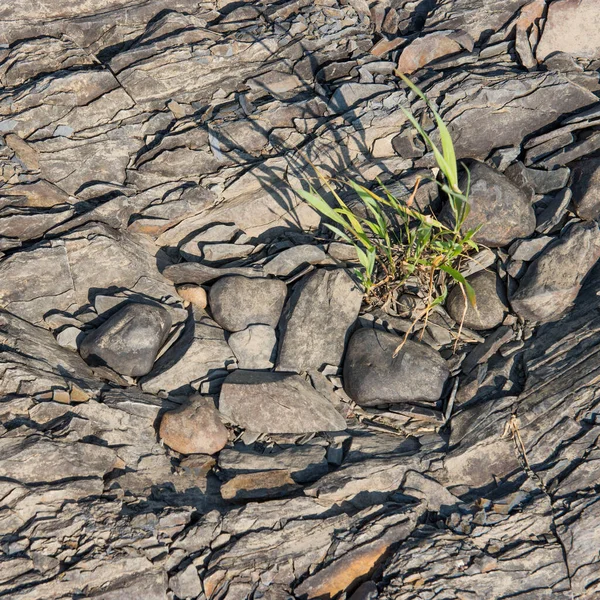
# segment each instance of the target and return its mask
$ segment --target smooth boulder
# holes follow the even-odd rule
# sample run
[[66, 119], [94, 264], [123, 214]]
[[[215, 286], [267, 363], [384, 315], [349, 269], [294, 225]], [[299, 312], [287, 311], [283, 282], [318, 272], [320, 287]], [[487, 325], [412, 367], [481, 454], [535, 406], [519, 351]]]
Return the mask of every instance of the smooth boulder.
[[476, 307], [466, 300], [458, 284], [449, 293], [446, 303], [446, 308], [454, 320], [459, 323], [463, 322], [464, 326], [478, 331], [491, 329], [501, 324], [508, 309], [502, 280], [493, 271], [481, 271], [468, 278], [468, 283], [472, 286], [476, 296]]
[[189, 399], [189, 403], [175, 410], [166, 412], [162, 418], [159, 431], [160, 437], [166, 445], [174, 450], [183, 454], [213, 454], [219, 452], [228, 442], [228, 431], [220, 419], [217, 411], [211, 399], [197, 395]]
[[343, 377], [345, 391], [360, 406], [373, 406], [398, 403], [436, 403], [440, 398], [449, 373], [445, 360], [432, 348], [423, 344], [407, 340], [395, 358], [394, 353], [403, 339], [387, 332], [369, 328], [362, 328], [355, 332], [350, 340], [344, 362]]
[[91, 365], [107, 365], [122, 375], [137, 377], [147, 374], [151, 370], [157, 355], [165, 340], [171, 327], [171, 319], [167, 310], [159, 306], [136, 303], [131, 303], [122, 308], [94, 331], [85, 337], [80, 346], [80, 355]]
[[[474, 237], [475, 241], [489, 247], [504, 247], [516, 239], [528, 237], [534, 232], [536, 225], [536, 217], [527, 194], [503, 174], [481, 162], [473, 161], [469, 166], [471, 178], [471, 185], [469, 199], [470, 211], [463, 225], [463, 232], [481, 226]], [[448, 203], [442, 213], [442, 220], [453, 225], [453, 216]], [[466, 173], [462, 175], [460, 188], [465, 190], [467, 185]]]
[[521, 318], [533, 322], [542, 322], [553, 321], [559, 318], [570, 309], [580, 290], [585, 277], [600, 257], [600, 231], [595, 221], [576, 224], [567, 229], [560, 238], [548, 246], [536, 260], [530, 264], [516, 292], [510, 299], [511, 307]]
[[345, 420], [327, 399], [322, 396], [299, 375], [290, 373], [236, 370], [224, 380], [219, 399], [219, 411], [237, 425], [251, 431], [261, 433], [305, 433], [323, 431], [340, 431], [346, 428]]
[[246, 329], [249, 325], [262, 324], [276, 327], [282, 311], [287, 292], [286, 284], [276, 279], [258, 278], [251, 278], [235, 275], [220, 278], [211, 288], [209, 294], [209, 303], [213, 317], [217, 323], [227, 331], [234, 332]]
[[304, 278], [295, 286], [282, 318], [280, 349], [277, 364], [277, 370], [298, 372], [320, 369], [324, 364], [337, 366], [341, 363], [347, 339], [358, 316], [362, 300], [362, 292], [346, 271], [342, 269], [327, 270], [323, 269], [314, 272]]

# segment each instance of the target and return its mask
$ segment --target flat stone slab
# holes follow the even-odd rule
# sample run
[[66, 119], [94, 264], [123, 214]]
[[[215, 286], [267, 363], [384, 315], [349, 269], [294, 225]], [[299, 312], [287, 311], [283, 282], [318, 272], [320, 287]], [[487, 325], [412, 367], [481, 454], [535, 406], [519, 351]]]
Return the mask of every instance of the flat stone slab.
[[345, 420], [327, 399], [322, 396], [301, 377], [292, 373], [248, 371], [237, 370], [227, 377], [222, 387], [218, 404], [219, 412], [239, 426], [254, 432], [267, 433], [303, 433], [323, 431], [340, 431], [346, 428]]

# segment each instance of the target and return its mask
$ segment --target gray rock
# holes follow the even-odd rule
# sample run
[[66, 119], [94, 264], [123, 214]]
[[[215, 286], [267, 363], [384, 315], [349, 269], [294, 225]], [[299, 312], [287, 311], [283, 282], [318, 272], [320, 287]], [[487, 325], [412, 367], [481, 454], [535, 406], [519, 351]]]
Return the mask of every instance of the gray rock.
[[346, 428], [345, 420], [334, 408], [332, 404], [317, 392], [302, 378], [296, 374], [237, 370], [227, 377], [223, 384], [219, 398], [219, 411], [234, 423], [250, 431], [268, 433], [300, 433], [324, 431], [338, 431]]
[[235, 259], [244, 258], [251, 254], [254, 250], [255, 246], [247, 244], [209, 243], [205, 243], [200, 247], [196, 241], [186, 242], [179, 250], [183, 258], [190, 261], [200, 261], [208, 265], [216, 265], [230, 261]]
[[374, 98], [383, 94], [389, 94], [394, 89], [386, 85], [378, 84], [345, 83], [338, 88], [334, 93], [330, 102], [330, 108], [334, 113], [341, 114], [346, 112], [367, 99]]
[[[477, 242], [490, 247], [502, 247], [507, 245], [517, 238], [525, 238], [532, 234], [536, 225], [535, 214], [529, 200], [523, 191], [517, 187], [505, 176], [483, 163], [473, 162], [469, 167], [471, 175], [471, 189], [469, 199], [471, 209], [462, 229], [466, 230], [480, 226], [481, 228], [474, 238]], [[442, 218], [452, 223], [452, 213], [447, 205], [442, 212]], [[466, 184], [465, 175], [460, 181], [463, 189]]]
[[168, 266], [161, 272], [165, 277], [176, 284], [192, 284], [201, 285], [226, 276], [235, 275], [260, 278], [264, 275], [260, 268], [246, 267], [227, 267], [219, 268], [197, 263], [180, 263]]
[[286, 446], [280, 449], [270, 449], [262, 453], [253, 450], [249, 447], [237, 443], [233, 449], [225, 449], [220, 452], [218, 460], [219, 469], [227, 476], [242, 473], [273, 470], [287, 470], [297, 483], [304, 483], [315, 480], [328, 472], [328, 463], [326, 459], [326, 449], [322, 446], [309, 444], [301, 445]]
[[277, 363], [277, 369], [283, 371], [305, 371], [313, 369], [318, 370], [325, 364], [337, 366], [341, 364], [346, 341], [358, 316], [362, 300], [362, 292], [344, 269], [315, 271], [304, 278], [295, 286], [282, 318], [280, 348]]
[[316, 246], [308, 244], [304, 244], [287, 249], [278, 254], [267, 263], [264, 267], [264, 272], [269, 275], [280, 277], [286, 277], [301, 267], [311, 265], [317, 265], [330, 264], [334, 262], [320, 249]]
[[597, 219], [600, 215], [600, 172], [600, 158], [590, 158], [577, 162], [573, 167], [573, 182], [572, 187], [573, 197], [573, 201], [577, 215], [582, 218], [588, 220]]
[[522, 261], [531, 261], [537, 257], [550, 243], [556, 239], [554, 236], [542, 236], [536, 238], [525, 240], [519, 240], [512, 244], [508, 250], [510, 255], [513, 260]]
[[569, 309], [579, 292], [584, 278], [600, 257], [600, 232], [595, 221], [573, 225], [557, 240], [546, 248], [543, 252], [529, 267], [521, 281], [518, 290], [509, 300], [514, 311], [524, 319], [535, 322], [544, 322], [558, 319]]
[[360, 406], [373, 406], [406, 402], [435, 403], [440, 399], [444, 385], [449, 375], [449, 370], [441, 356], [430, 347], [408, 340], [395, 358], [393, 354], [403, 340], [399, 336], [373, 329], [365, 328], [357, 330], [350, 340], [344, 364], [344, 388], [350, 397]]
[[568, 183], [570, 175], [570, 169], [566, 167], [559, 168], [550, 171], [525, 167], [522, 162], [516, 162], [508, 167], [504, 173], [514, 183], [532, 196], [535, 194], [544, 194], [564, 188]]
[[166, 392], [188, 396], [196, 389], [200, 381], [215, 374], [221, 373], [228, 365], [235, 362], [235, 358], [225, 339], [224, 331], [219, 327], [199, 309], [194, 309], [192, 315], [188, 320], [183, 331], [177, 340], [159, 359], [150, 373], [140, 381], [141, 387], [145, 392], [154, 393]]
[[219, 279], [211, 288], [209, 294], [209, 303], [213, 317], [225, 330], [232, 332], [241, 331], [250, 325], [261, 324], [276, 327], [280, 317], [287, 293], [287, 286], [282, 282], [276, 279], [254, 278], [233, 275]]
[[220, 419], [213, 402], [210, 398], [204, 398], [200, 396], [194, 396], [188, 400], [185, 405], [175, 410], [166, 412], [163, 416], [160, 425], [159, 434], [164, 443], [174, 450], [183, 454], [213, 454], [219, 452], [228, 443], [228, 431]]
[[[506, 301], [505, 287], [502, 281], [494, 271], [480, 271], [467, 279], [475, 291], [476, 299], [476, 307], [472, 306], [470, 302], [466, 302], [459, 285], [455, 285], [449, 294], [446, 303], [446, 308], [454, 320], [459, 324], [462, 320], [464, 326], [477, 331], [491, 329], [499, 325], [503, 320], [508, 308]], [[463, 322], [463, 314], [466, 304], [466, 309]]]
[[556, 228], [566, 215], [567, 209], [571, 201], [572, 195], [571, 190], [567, 188], [549, 198], [547, 206], [537, 217], [536, 231], [540, 233], [550, 233]]
[[196, 566], [191, 562], [186, 568], [169, 578], [169, 586], [178, 598], [197, 598], [202, 592], [202, 586]]
[[85, 337], [80, 346], [80, 355], [91, 365], [107, 365], [121, 374], [137, 377], [145, 375], [151, 370], [159, 350], [165, 341], [171, 326], [171, 318], [165, 309], [155, 306], [131, 303], [118, 311], [97, 329]]
[[256, 500], [261, 500], [284, 497], [296, 492], [300, 487], [294, 481], [287, 470], [279, 470], [278, 469], [261, 472], [253, 472], [235, 475], [234, 477], [222, 485], [220, 491], [223, 499], [233, 501]]
[[81, 330], [76, 327], [69, 326], [61, 330], [56, 337], [57, 343], [62, 347], [77, 352], [81, 341], [84, 339], [85, 335]]
[[231, 334], [227, 340], [229, 345], [237, 359], [239, 368], [244, 369], [271, 369], [274, 365], [274, 359], [276, 352], [277, 339], [275, 329], [267, 325], [250, 325], [246, 329]]

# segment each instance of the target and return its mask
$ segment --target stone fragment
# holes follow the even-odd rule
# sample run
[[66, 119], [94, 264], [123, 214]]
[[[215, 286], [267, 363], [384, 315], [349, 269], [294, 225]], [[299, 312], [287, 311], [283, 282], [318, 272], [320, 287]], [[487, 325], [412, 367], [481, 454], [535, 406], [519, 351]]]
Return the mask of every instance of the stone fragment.
[[313, 481], [328, 472], [328, 462], [326, 458], [326, 449], [322, 446], [310, 444], [286, 446], [262, 453], [255, 451], [251, 448], [237, 443], [233, 449], [223, 449], [219, 455], [218, 464], [221, 471], [228, 476], [240, 473], [245, 473], [257, 471], [282, 470], [288, 471], [295, 482], [302, 483]]
[[394, 359], [394, 353], [403, 339], [390, 333], [364, 327], [355, 332], [350, 340], [344, 362], [343, 381], [346, 392], [360, 406], [373, 406], [406, 402], [436, 403], [440, 399], [444, 385], [449, 375], [449, 370], [441, 356], [434, 350], [428, 346], [407, 340]]
[[570, 168], [564, 167], [549, 171], [525, 167], [522, 162], [516, 162], [503, 173], [517, 185], [529, 193], [538, 194], [544, 194], [564, 188], [568, 183], [570, 175]]
[[334, 408], [332, 404], [317, 392], [302, 378], [296, 374], [237, 370], [228, 376], [223, 384], [219, 399], [219, 411], [234, 423], [250, 431], [265, 433], [300, 433], [324, 431], [339, 431], [346, 428], [345, 420]]
[[[401, 73], [410, 74], [428, 64], [438, 59], [454, 54], [463, 50], [463, 46], [460, 42], [460, 37], [453, 31], [445, 30], [447, 31], [436, 31], [425, 35], [416, 39], [407, 46], [403, 50], [398, 61], [398, 69]], [[472, 47], [472, 39], [470, 45]]]
[[381, 84], [344, 83], [334, 93], [330, 102], [330, 107], [333, 112], [337, 114], [342, 114], [350, 110], [360, 103], [383, 94], [392, 92], [394, 88]]
[[228, 339], [228, 343], [237, 359], [239, 368], [244, 369], [269, 369], [273, 367], [275, 352], [277, 341], [275, 329], [267, 325], [250, 325], [246, 329], [231, 334]]
[[200, 249], [196, 242], [192, 241], [185, 244], [180, 248], [180, 252], [184, 259], [192, 261], [200, 261], [208, 265], [216, 265], [237, 259], [244, 258], [250, 255], [255, 249], [255, 245], [245, 244], [215, 243], [203, 244]]
[[234, 332], [243, 330], [250, 325], [261, 324], [276, 327], [280, 317], [287, 293], [287, 286], [277, 279], [251, 278], [233, 275], [219, 279], [211, 288], [209, 294], [209, 301], [212, 314], [215, 320], [227, 331]]
[[550, 236], [542, 236], [536, 238], [525, 240], [519, 240], [512, 244], [509, 249], [509, 254], [513, 260], [522, 261], [532, 261], [552, 242], [557, 238]]
[[578, 162], [573, 165], [573, 182], [572, 186], [573, 198], [573, 202], [577, 215], [586, 220], [593, 220], [600, 217], [600, 158], [590, 158]]
[[572, 226], [553, 243], [546, 247], [542, 254], [530, 265], [516, 292], [509, 300], [514, 311], [522, 318], [534, 322], [542, 322], [556, 320], [568, 311], [579, 292], [584, 278], [600, 257], [600, 232], [596, 222], [584, 222]]
[[267, 263], [263, 269], [265, 274], [280, 277], [286, 277], [290, 275], [298, 269], [304, 266], [329, 264], [333, 262], [321, 249], [316, 246], [308, 244], [303, 244], [288, 249], [278, 254]]
[[185, 301], [189, 302], [199, 308], [202, 309], [206, 308], [208, 303], [206, 291], [201, 286], [193, 284], [183, 284], [176, 287], [177, 292]]
[[501, 324], [508, 309], [506, 302], [506, 296], [502, 280], [492, 271], [480, 271], [467, 279], [468, 283], [472, 286], [476, 296], [476, 306], [472, 306], [470, 302], [466, 302], [460, 287], [456, 284], [449, 293], [446, 303], [446, 308], [454, 320], [458, 323], [463, 322], [464, 326], [477, 331], [491, 329]]
[[464, 360], [461, 366], [463, 373], [469, 374], [478, 364], [483, 364], [493, 356], [503, 346], [509, 342], [514, 338], [514, 331], [508, 326], [501, 326], [486, 338], [484, 342], [474, 347]]
[[249, 267], [228, 267], [218, 268], [196, 263], [189, 263], [180, 263], [168, 266], [161, 272], [165, 277], [176, 284], [181, 284], [192, 283], [198, 285], [204, 284], [226, 276], [237, 275], [248, 277], [262, 277], [262, 270]]
[[192, 561], [186, 568], [169, 578], [169, 586], [178, 598], [197, 598], [202, 592], [202, 585], [196, 567]]
[[141, 380], [141, 387], [145, 392], [154, 393], [166, 392], [187, 396], [196, 390], [201, 380], [211, 377], [213, 373], [219, 373], [226, 369], [227, 365], [236, 362], [232, 352], [225, 340], [224, 331], [219, 327], [199, 309], [195, 309], [186, 323], [183, 331], [175, 343], [159, 358], [151, 372]]
[[563, 52], [568, 53], [575, 57], [591, 59], [600, 58], [600, 34], [598, 30], [598, 6], [595, 0], [559, 0], [551, 3], [548, 7], [547, 19], [536, 52], [538, 60], [542, 61], [555, 52]]
[[313, 369], [318, 370], [325, 364], [337, 366], [341, 363], [346, 341], [358, 316], [362, 300], [362, 292], [346, 271], [342, 269], [329, 270], [321, 269], [308, 275], [295, 285], [282, 318], [280, 348], [276, 368], [281, 371], [307, 371]]
[[272, 498], [279, 498], [292, 494], [300, 488], [294, 481], [287, 470], [270, 470], [270, 471], [246, 473], [237, 475], [222, 485], [220, 489], [223, 499], [232, 501], [253, 500], [262, 500]]
[[566, 213], [572, 197], [572, 193], [569, 188], [565, 188], [550, 198], [547, 206], [537, 217], [536, 231], [543, 234], [552, 232], [561, 222]]
[[[536, 225], [535, 214], [529, 200], [523, 191], [514, 185], [507, 177], [481, 162], [474, 162], [469, 166], [471, 177], [471, 188], [469, 198], [469, 202], [471, 209], [462, 229], [466, 230], [480, 226], [481, 228], [474, 237], [477, 242], [490, 247], [502, 247], [507, 245], [517, 238], [524, 238], [532, 235]], [[452, 216], [449, 206], [446, 204], [441, 217], [452, 223]], [[461, 183], [464, 189], [466, 182], [464, 174]]]
[[147, 374], [151, 370], [157, 355], [169, 332], [171, 325], [171, 319], [167, 311], [161, 307], [144, 304], [130, 303], [117, 312], [97, 329], [85, 337], [80, 346], [80, 354], [90, 365], [107, 365], [122, 375], [138, 377]]
[[59, 334], [56, 337], [57, 343], [62, 347], [77, 352], [80, 344], [85, 335], [81, 330], [76, 327], [69, 326], [61, 330]]
[[175, 410], [166, 412], [162, 417], [159, 434], [164, 443], [174, 450], [183, 454], [214, 454], [220, 451], [228, 442], [228, 432], [221, 420], [212, 400], [198, 395], [189, 399], [188, 403], [184, 406]]

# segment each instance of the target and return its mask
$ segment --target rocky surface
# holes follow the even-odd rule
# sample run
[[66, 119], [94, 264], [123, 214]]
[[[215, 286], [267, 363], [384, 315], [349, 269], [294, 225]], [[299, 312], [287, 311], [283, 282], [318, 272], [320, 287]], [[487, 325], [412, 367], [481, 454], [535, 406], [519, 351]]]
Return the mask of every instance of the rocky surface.
[[[597, 598], [600, 503], [597, 484], [599, 307], [597, 163], [600, 144], [598, 10], [595, 0], [290, 1], [241, 3], [188, 0], [101, 0], [76, 3], [15, 0], [0, 6], [0, 596], [16, 600], [334, 598], [398, 600], [441, 598]], [[399, 107], [409, 107], [428, 130], [433, 128], [421, 101], [398, 82], [394, 69], [411, 73], [447, 121], [459, 159], [469, 159], [473, 181], [469, 226], [480, 226], [481, 253], [460, 267], [473, 282], [501, 283], [511, 302], [504, 308], [490, 286], [477, 292], [482, 324], [470, 319], [459, 332], [457, 292], [416, 326], [411, 324], [425, 302], [414, 288], [394, 310], [368, 310], [352, 277], [356, 253], [323, 231], [319, 216], [292, 191], [312, 176], [312, 163], [331, 176], [383, 183], [404, 201], [434, 162]], [[438, 211], [444, 201], [431, 181], [412, 199], [420, 209]], [[408, 331], [408, 340], [394, 360], [392, 354]]]

